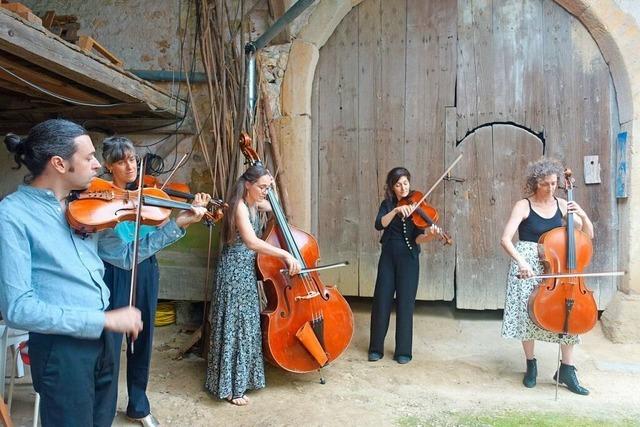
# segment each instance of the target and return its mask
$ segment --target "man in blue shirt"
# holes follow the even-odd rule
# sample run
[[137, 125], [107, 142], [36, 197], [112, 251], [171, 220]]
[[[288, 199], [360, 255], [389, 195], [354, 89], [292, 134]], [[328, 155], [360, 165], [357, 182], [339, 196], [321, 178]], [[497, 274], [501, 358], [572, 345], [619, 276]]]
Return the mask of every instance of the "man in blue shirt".
[[[117, 379], [113, 377], [113, 345], [105, 331], [126, 333], [134, 340], [143, 327], [139, 310], [129, 307], [106, 311], [109, 304], [109, 292], [103, 280], [104, 268], [102, 259], [126, 269], [131, 269], [133, 243], [124, 243], [112, 229], [86, 236], [79, 235], [70, 228], [65, 217], [67, 195], [73, 190], [86, 189], [100, 168], [91, 139], [82, 127], [69, 121], [56, 119], [43, 122], [32, 128], [27, 138], [22, 139], [10, 133], [5, 139], [6, 146], [15, 156], [18, 167], [24, 164], [31, 173], [25, 179], [26, 184], [0, 202], [0, 310], [9, 326], [30, 331], [29, 348], [34, 387], [41, 397], [40, 408], [43, 426], [111, 426], [116, 409], [108, 402], [109, 390]], [[146, 258], [183, 236], [185, 227], [201, 219], [206, 210], [202, 207], [193, 207], [191, 211], [184, 211], [156, 231], [144, 237], [139, 243], [140, 259]]]

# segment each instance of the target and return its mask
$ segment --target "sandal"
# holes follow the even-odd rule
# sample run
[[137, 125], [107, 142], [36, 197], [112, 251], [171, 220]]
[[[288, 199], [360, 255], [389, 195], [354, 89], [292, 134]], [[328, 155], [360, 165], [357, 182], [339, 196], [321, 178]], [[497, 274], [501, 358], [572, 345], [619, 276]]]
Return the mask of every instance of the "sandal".
[[249, 402], [245, 395], [240, 396], [232, 397], [227, 397], [226, 400], [230, 403], [237, 406], [244, 406], [248, 404]]

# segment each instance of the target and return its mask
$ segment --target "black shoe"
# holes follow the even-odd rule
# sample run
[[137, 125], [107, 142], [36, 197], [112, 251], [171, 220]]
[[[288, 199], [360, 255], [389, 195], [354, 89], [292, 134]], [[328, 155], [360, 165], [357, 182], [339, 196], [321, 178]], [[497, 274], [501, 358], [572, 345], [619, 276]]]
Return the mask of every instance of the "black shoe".
[[568, 389], [574, 393], [581, 395], [589, 395], [589, 390], [579, 384], [576, 374], [576, 369], [574, 366], [561, 363], [559, 371], [554, 374], [553, 378], [555, 381], [559, 373], [559, 383], [566, 385]]
[[411, 358], [412, 357], [406, 356], [398, 356], [394, 359], [400, 364], [406, 364], [410, 362]]
[[530, 360], [526, 359], [527, 369], [523, 379], [523, 383], [526, 388], [531, 388], [535, 387], [536, 383], [537, 371], [537, 361], [535, 358]]
[[368, 357], [368, 361], [373, 362], [377, 361], [383, 358], [383, 354], [382, 353], [374, 352], [369, 352]]

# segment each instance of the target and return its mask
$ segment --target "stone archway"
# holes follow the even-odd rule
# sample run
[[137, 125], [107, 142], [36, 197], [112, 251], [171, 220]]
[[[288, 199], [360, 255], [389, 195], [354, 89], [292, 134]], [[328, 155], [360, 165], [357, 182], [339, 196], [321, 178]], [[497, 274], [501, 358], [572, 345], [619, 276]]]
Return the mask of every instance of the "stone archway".
[[[295, 192], [289, 191], [292, 221], [306, 229], [311, 229], [311, 95], [315, 70], [321, 48], [347, 13], [364, 0], [320, 0], [292, 44], [281, 90], [280, 105], [281, 117], [274, 120], [279, 132], [283, 153], [283, 162], [287, 172], [285, 179], [288, 188], [296, 188]], [[628, 155], [630, 175], [628, 200], [620, 202], [621, 221], [620, 236], [640, 236], [640, 222], [631, 220], [640, 210], [640, 196], [635, 194], [640, 192], [640, 155], [634, 145], [634, 135], [640, 135], [640, 62], [636, 58], [636, 48], [640, 43], [640, 29], [634, 19], [621, 10], [614, 0], [554, 0], [573, 15], [585, 26], [596, 42], [609, 66], [615, 88], [621, 128], [630, 134], [631, 148]], [[603, 316], [603, 325], [609, 337], [614, 341], [640, 341], [640, 332], [635, 326], [640, 320], [640, 241], [629, 239], [620, 239], [620, 258], [623, 265], [629, 266], [620, 290]]]

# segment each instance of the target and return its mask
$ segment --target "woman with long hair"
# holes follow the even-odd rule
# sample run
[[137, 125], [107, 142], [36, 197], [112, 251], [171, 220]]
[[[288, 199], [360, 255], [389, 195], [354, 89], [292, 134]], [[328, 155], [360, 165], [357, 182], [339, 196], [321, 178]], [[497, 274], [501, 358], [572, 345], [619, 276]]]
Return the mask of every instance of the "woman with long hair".
[[208, 355], [208, 365], [205, 385], [211, 394], [240, 407], [249, 403], [246, 390], [265, 388], [265, 383], [260, 322], [260, 312], [256, 270], [256, 254], [261, 253], [281, 258], [293, 276], [301, 270], [299, 262], [289, 253], [266, 242], [258, 237], [260, 229], [259, 211], [271, 211], [266, 195], [274, 180], [268, 170], [260, 165], [253, 165], [246, 170], [236, 182], [229, 203], [229, 207], [222, 229], [223, 247], [216, 273], [216, 284], [211, 313], [211, 348]]

